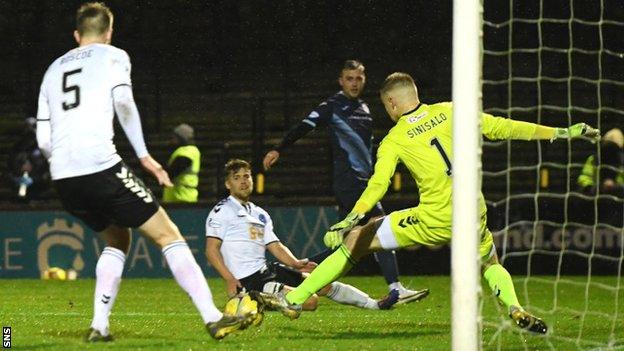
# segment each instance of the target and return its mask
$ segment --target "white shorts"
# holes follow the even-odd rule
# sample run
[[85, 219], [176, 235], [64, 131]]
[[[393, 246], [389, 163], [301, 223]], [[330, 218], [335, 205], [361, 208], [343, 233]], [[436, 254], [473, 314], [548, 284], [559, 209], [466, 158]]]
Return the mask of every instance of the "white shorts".
[[396, 249], [400, 247], [392, 230], [389, 216], [384, 216], [381, 224], [376, 233], [381, 245], [384, 250], [392, 250]]

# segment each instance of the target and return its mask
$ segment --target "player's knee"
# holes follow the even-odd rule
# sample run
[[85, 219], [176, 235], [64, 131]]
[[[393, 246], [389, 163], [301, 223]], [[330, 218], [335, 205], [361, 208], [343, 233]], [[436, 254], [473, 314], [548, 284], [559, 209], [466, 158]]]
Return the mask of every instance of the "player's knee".
[[129, 228], [122, 227], [111, 225], [103, 231], [99, 233], [100, 237], [106, 242], [106, 246], [114, 248], [120, 250], [126, 254], [128, 253], [131, 241], [131, 232]]
[[328, 294], [331, 289], [331, 284], [329, 284], [319, 290], [317, 293], [320, 296], [326, 296]]
[[169, 225], [160, 228], [150, 235], [156, 244], [162, 248], [175, 241], [184, 240], [177, 226], [173, 222], [169, 221]]
[[357, 227], [353, 229], [345, 236], [344, 243], [349, 249], [353, 249], [353, 248], [358, 241], [361, 240], [362, 232], [362, 228], [364, 227]]
[[139, 227], [139, 228], [144, 235], [149, 238], [156, 244], [162, 248], [163, 247], [175, 241], [184, 240], [178, 228], [171, 220], [166, 213], [161, 207], [148, 221]]
[[130, 237], [129, 235], [125, 235], [118, 238], [110, 239], [108, 240], [107, 245], [108, 246], [115, 248], [127, 254], [129, 250], [130, 244]]
[[363, 226], [359, 227], [352, 230], [346, 237], [344, 242], [345, 242], [346, 247], [350, 250], [352, 254], [356, 254], [356, 252], [361, 252], [364, 256], [366, 253], [364, 249], [368, 248], [369, 244], [374, 236], [376, 228], [374, 222], [371, 222]]
[[305, 301], [302, 307], [304, 309], [302, 310], [310, 311], [314, 311], [317, 309], [318, 303], [318, 296], [315, 294], [314, 294]]

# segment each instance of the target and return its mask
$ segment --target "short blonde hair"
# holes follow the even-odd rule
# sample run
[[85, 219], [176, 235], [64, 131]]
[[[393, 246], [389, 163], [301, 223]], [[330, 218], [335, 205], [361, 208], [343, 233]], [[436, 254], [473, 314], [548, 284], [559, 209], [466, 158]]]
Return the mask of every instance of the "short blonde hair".
[[77, 10], [76, 17], [76, 29], [80, 36], [90, 35], [94, 35], [98, 36], [103, 34], [110, 29], [113, 19], [113, 15], [110, 9], [102, 2], [89, 2], [84, 4]]
[[409, 74], [401, 72], [396, 72], [389, 75], [384, 81], [379, 92], [383, 95], [396, 88], [403, 87], [415, 87], [415, 83], [413, 79]]

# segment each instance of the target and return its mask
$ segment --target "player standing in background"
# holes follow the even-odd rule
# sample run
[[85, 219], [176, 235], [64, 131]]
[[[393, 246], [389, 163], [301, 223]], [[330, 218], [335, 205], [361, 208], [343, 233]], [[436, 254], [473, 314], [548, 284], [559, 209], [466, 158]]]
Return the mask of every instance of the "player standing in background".
[[54, 61], [44, 75], [39, 97], [37, 120], [37, 138], [39, 146], [49, 159], [52, 179], [66, 210], [83, 221], [107, 243], [97, 262], [93, 320], [87, 338], [89, 342], [113, 340], [109, 330], [109, 318], [119, 287], [126, 257], [131, 241], [131, 228], [136, 228], [160, 247], [171, 271], [177, 282], [189, 295], [200, 314], [211, 336], [218, 339], [245, 326], [251, 315], [239, 316], [223, 315], [214, 304], [205, 278], [182, 235], [152, 194], [122, 161], [113, 143], [113, 117], [115, 112], [143, 168], [157, 179], [160, 185], [172, 186], [167, 172], [149, 155], [144, 142], [139, 114], [133, 98], [130, 75], [130, 61], [126, 52], [111, 45], [113, 14], [103, 3], [84, 3], [77, 11], [75, 39], [79, 45]]
[[[298, 309], [298, 305], [319, 288], [336, 279], [351, 268], [361, 257], [374, 251], [389, 250], [417, 245], [441, 245], [451, 241], [452, 207], [452, 136], [453, 110], [452, 103], [422, 104], [419, 99], [417, 89], [410, 75], [403, 73], [394, 73], [386, 78], [381, 89], [381, 99], [390, 117], [396, 124], [388, 133], [380, 145], [373, 175], [366, 189], [346, 218], [329, 229], [324, 238], [326, 245], [339, 248], [316, 268], [314, 272], [297, 288], [284, 296], [274, 295], [273, 306], [283, 309]], [[547, 326], [543, 321], [525, 311], [517, 299], [511, 276], [498, 260], [491, 233], [487, 227], [486, 208], [482, 193], [479, 198], [482, 272], [485, 279], [497, 297], [506, 307], [510, 316], [519, 327], [537, 333], [547, 333]], [[569, 128], [553, 128], [484, 114], [482, 116], [482, 134], [491, 139], [549, 140], [580, 137], [599, 138], [599, 132], [583, 123], [574, 125]], [[399, 160], [403, 162], [414, 177], [420, 191], [420, 201], [419, 206], [400, 211], [393, 212], [389, 215], [352, 230], [358, 222], [384, 195]], [[473, 235], [469, 232], [456, 235]]]
[[[210, 263], [226, 282], [228, 296], [233, 296], [244, 287], [248, 292], [255, 291], [273, 293], [291, 290], [302, 283], [306, 276], [302, 271], [311, 272], [317, 264], [307, 259], [299, 259], [282, 243], [274, 232], [272, 219], [266, 211], [249, 200], [253, 187], [253, 181], [250, 164], [244, 160], [232, 159], [227, 162], [224, 168], [225, 183], [230, 195], [218, 203], [210, 212], [206, 221], [206, 257]], [[334, 282], [319, 290], [318, 295], [326, 296], [336, 302], [368, 309], [390, 309], [398, 300], [398, 290], [394, 291], [386, 297], [377, 301], [353, 286], [339, 282]], [[315, 310], [318, 302], [317, 295], [312, 295], [303, 305], [303, 310]], [[278, 261], [269, 264], [265, 256], [267, 249]], [[299, 315], [291, 315], [292, 319]]]
[[[266, 154], [262, 163], [266, 171], [278, 161], [281, 152], [318, 126], [328, 126], [330, 130], [333, 160], [333, 190], [339, 209], [339, 214], [342, 218], [348, 213], [364, 190], [372, 173], [372, 161], [373, 121], [367, 104], [360, 97], [365, 84], [364, 64], [356, 60], [347, 60], [342, 67], [338, 80], [341, 90], [323, 102], [298, 124], [289, 131], [277, 147]], [[400, 294], [399, 303], [417, 301], [427, 296], [428, 289], [414, 291], [406, 288], [400, 283], [397, 261], [393, 250], [374, 253], [390, 291], [397, 289]], [[372, 209], [359, 223], [365, 224], [371, 218], [384, 215], [382, 205], [377, 201]], [[310, 258], [319, 263], [331, 254], [330, 249]]]

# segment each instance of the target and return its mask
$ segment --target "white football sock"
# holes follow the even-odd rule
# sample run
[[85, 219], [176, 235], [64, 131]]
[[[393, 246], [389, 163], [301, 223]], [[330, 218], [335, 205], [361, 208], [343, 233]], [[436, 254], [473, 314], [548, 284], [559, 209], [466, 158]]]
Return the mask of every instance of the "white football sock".
[[118, 292], [125, 261], [125, 255], [121, 250], [111, 247], [105, 247], [98, 260], [96, 267], [96, 281], [94, 297], [94, 313], [91, 327], [97, 330], [104, 336], [109, 335], [109, 317], [116, 297]]
[[339, 282], [332, 282], [331, 288], [327, 294], [327, 297], [338, 303], [356, 306], [361, 308], [372, 309], [378, 309], [377, 301], [371, 298], [367, 294], [353, 286]]
[[401, 283], [402, 282], [395, 282], [388, 285], [390, 291], [395, 289], [399, 291], [400, 295], [401, 294], [407, 291], [408, 289], [405, 288]]
[[222, 319], [222, 314], [214, 304], [211, 293], [206, 280], [200, 268], [185, 241], [175, 241], [162, 248], [162, 251], [167, 261], [167, 263], [175, 279], [184, 291], [188, 293], [192, 301], [198, 310], [205, 324]]

